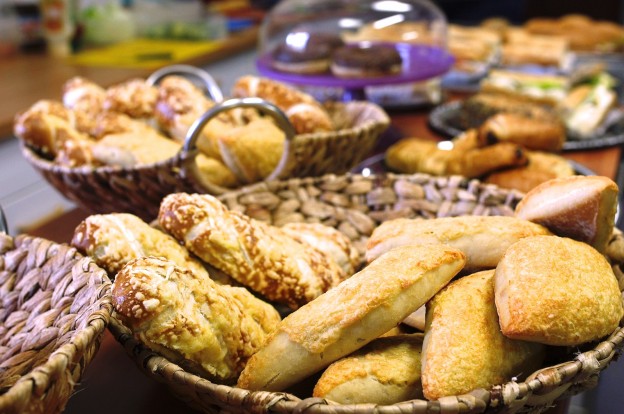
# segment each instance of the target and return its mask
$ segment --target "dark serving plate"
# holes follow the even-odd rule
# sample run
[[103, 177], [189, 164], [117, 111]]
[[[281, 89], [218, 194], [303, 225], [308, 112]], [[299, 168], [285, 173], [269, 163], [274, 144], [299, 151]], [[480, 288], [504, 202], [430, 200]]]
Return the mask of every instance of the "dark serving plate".
[[[462, 102], [460, 101], [453, 101], [435, 107], [430, 113], [428, 121], [430, 128], [448, 138], [452, 138], [463, 132], [459, 124], [459, 118]], [[604, 148], [624, 144], [624, 123], [618, 122], [608, 128], [604, 134], [592, 138], [582, 139], [575, 139], [569, 136], [563, 147], [564, 151], [582, 150]]]

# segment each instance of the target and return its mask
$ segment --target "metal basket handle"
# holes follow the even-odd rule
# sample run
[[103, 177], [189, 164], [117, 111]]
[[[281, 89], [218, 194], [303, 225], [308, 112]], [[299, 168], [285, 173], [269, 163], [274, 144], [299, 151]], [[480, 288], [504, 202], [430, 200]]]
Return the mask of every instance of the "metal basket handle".
[[9, 232], [5, 214], [1, 206], [0, 207], [0, 233], [4, 233], [8, 234]]
[[291, 142], [296, 134], [295, 130], [288, 118], [283, 111], [273, 104], [263, 99], [255, 97], [249, 97], [247, 98], [233, 98], [220, 102], [201, 115], [188, 129], [183, 147], [183, 154], [189, 155], [196, 151], [196, 143], [205, 125], [212, 119], [223, 112], [237, 108], [255, 108], [264, 114], [271, 116], [276, 122], [278, 126], [285, 134], [284, 146], [282, 156], [275, 169], [265, 180], [272, 180], [282, 178], [282, 174], [287, 172], [291, 157]]
[[146, 79], [146, 83], [151, 86], [155, 85], [167, 76], [176, 74], [183, 75], [189, 75], [197, 78], [203, 82], [207, 92], [211, 99], [216, 102], [221, 102], [224, 98], [223, 92], [214, 79], [208, 72], [202, 69], [189, 65], [177, 64], [179, 65], [172, 65], [164, 67], [155, 71]]

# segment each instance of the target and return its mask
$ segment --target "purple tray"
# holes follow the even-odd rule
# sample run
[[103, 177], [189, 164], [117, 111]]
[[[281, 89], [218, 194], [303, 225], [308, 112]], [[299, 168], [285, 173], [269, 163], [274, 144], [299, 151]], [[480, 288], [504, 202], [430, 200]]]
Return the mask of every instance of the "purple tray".
[[454, 61], [453, 56], [444, 49], [436, 47], [403, 43], [393, 43], [403, 60], [403, 71], [399, 74], [390, 76], [370, 78], [340, 78], [328, 73], [309, 75], [305, 75], [282, 72], [274, 69], [271, 64], [271, 58], [270, 53], [264, 54], [257, 59], [256, 64], [259, 74], [283, 82], [310, 86], [337, 87], [348, 89], [361, 89], [367, 86], [399, 84], [421, 81], [441, 75], [449, 71]]

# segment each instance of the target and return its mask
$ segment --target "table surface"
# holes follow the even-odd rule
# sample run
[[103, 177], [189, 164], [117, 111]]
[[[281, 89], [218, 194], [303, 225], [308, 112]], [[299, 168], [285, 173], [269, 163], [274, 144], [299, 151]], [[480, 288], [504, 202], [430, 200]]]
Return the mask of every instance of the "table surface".
[[[164, 385], [146, 377], [135, 365], [108, 331], [104, 336], [99, 352], [86, 370], [81, 383], [77, 385], [77, 391], [70, 401], [64, 413], [68, 414], [89, 412], [97, 414], [114, 412], [135, 413], [196, 412], [172, 395]], [[388, 131], [384, 134], [376, 151], [382, 151], [397, 140], [407, 136], [416, 136], [434, 139], [440, 138], [427, 127], [427, 108], [396, 112], [390, 112], [392, 122]], [[606, 149], [565, 153], [565, 157], [582, 164], [598, 174], [615, 178], [620, 160], [620, 147]], [[80, 209], [74, 209], [30, 231], [30, 234], [62, 243], [70, 240], [74, 229], [81, 220], [88, 216], [90, 212]], [[549, 414], [568, 412], [569, 400], [565, 400], [549, 412]]]

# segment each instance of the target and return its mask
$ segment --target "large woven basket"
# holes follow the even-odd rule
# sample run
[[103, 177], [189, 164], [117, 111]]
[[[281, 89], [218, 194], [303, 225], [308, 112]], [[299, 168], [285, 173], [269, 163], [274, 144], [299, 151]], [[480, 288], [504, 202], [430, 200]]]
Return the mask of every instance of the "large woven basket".
[[[126, 212], [135, 214], [146, 220], [155, 219], [162, 197], [175, 192], [197, 192], [218, 195], [232, 190], [216, 185], [207, 187], [194, 178], [187, 167], [198, 152], [189, 141], [194, 141], [207, 121], [222, 111], [239, 106], [254, 106], [279, 119], [284, 119], [285, 115], [271, 104], [252, 98], [225, 100], [203, 115], [189, 130], [184, 148], [175, 157], [158, 163], [128, 168], [106, 166], [97, 168], [86, 166], [72, 168], [56, 164], [29, 147], [22, 144], [22, 153], [26, 160], [54, 187], [66, 197], [80, 206], [97, 213]], [[371, 153], [380, 135], [390, 125], [389, 117], [383, 109], [375, 104], [363, 100], [346, 103], [329, 103], [325, 106], [340, 128], [335, 131], [294, 135], [285, 130], [287, 138], [283, 156], [275, 171], [270, 175], [269, 179], [314, 176], [318, 176], [329, 173], [342, 174], [350, 170]], [[281, 122], [286, 129], [291, 126]]]
[[96, 353], [111, 315], [112, 307], [109, 277], [91, 259], [81, 255], [73, 248], [43, 239], [23, 235], [13, 238], [0, 231], [0, 413], [59, 413], [63, 411], [83, 372]]
[[[284, 413], [371, 414], [423, 413], [542, 412], [559, 400], [594, 386], [600, 373], [622, 349], [624, 338], [624, 328], [620, 327], [606, 340], [580, 353], [568, 354], [556, 361], [558, 365], [547, 367], [531, 375], [523, 382], [511, 382], [488, 389], [477, 389], [468, 394], [444, 398], [437, 401], [413, 400], [386, 406], [368, 404], [358, 405], [338, 405], [322, 399], [310, 398], [311, 393], [253, 392], [230, 386], [216, 384], [191, 373], [141, 345], [113, 315], [109, 329], [146, 375], [169, 386], [173, 393], [193, 407], [204, 412]], [[231, 208], [277, 225], [292, 221], [308, 221], [321, 222], [338, 228], [350, 237], [362, 253], [366, 241], [374, 227], [385, 220], [398, 217], [435, 217], [465, 215], [510, 215], [523, 194], [459, 177], [436, 178], [426, 175], [400, 175], [387, 174], [367, 176], [357, 175], [327, 176], [262, 183], [220, 196], [221, 200]], [[624, 249], [618, 249], [619, 257], [623, 257]], [[618, 242], [624, 242], [618, 233]]]

